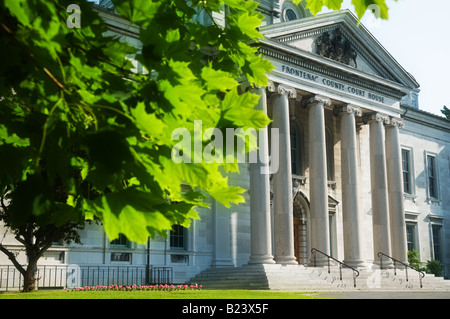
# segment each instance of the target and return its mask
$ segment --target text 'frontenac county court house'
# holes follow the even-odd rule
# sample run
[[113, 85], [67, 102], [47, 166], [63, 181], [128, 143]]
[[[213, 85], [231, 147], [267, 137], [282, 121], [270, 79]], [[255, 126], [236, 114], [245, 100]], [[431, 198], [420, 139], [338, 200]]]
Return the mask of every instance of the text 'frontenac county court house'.
[[[419, 84], [381, 45], [350, 11], [321, 14], [314, 18], [301, 6], [296, 6], [288, 1], [260, 1], [259, 9], [265, 18], [260, 30], [264, 37], [260, 42], [260, 53], [276, 67], [269, 75], [269, 87], [251, 89], [261, 95], [258, 107], [266, 112], [273, 121], [270, 127], [279, 129], [279, 168], [273, 175], [261, 174], [268, 162], [242, 164], [241, 174], [230, 176], [231, 183], [249, 189], [245, 203], [228, 209], [215, 202], [211, 202], [211, 209], [199, 209], [200, 220], [195, 220], [190, 228], [175, 227], [166, 238], [149, 239], [148, 245], [138, 245], [121, 238], [111, 243], [100, 226], [88, 226], [82, 233], [82, 245], [54, 245], [41, 262], [53, 264], [144, 266], [168, 266], [173, 268], [175, 282], [183, 282], [210, 268], [237, 267], [248, 264], [311, 264], [311, 249], [315, 248], [353, 267], [364, 267], [379, 263], [377, 254], [381, 252], [406, 263], [408, 250], [417, 249], [421, 261], [439, 259], [446, 275], [450, 275], [450, 172], [450, 123], [445, 118], [422, 111], [418, 108]], [[114, 31], [137, 46], [137, 31], [111, 10], [98, 5], [98, 10]], [[271, 136], [260, 137], [259, 146], [270, 157]], [[7, 236], [3, 243], [17, 244], [12, 237]], [[323, 264], [326, 258], [319, 253], [316, 261]], [[223, 21], [223, 16], [216, 14], [217, 21]]]

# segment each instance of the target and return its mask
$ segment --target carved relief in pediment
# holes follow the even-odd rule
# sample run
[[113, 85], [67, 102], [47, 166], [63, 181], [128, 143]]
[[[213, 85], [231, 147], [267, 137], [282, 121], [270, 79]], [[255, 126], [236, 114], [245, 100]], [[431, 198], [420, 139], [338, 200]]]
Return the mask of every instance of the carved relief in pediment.
[[315, 40], [316, 53], [322, 56], [336, 61], [356, 68], [357, 66], [356, 60], [357, 54], [356, 50], [352, 48], [351, 44], [348, 40], [343, 38], [337, 30], [332, 38], [329, 32], [325, 32]]

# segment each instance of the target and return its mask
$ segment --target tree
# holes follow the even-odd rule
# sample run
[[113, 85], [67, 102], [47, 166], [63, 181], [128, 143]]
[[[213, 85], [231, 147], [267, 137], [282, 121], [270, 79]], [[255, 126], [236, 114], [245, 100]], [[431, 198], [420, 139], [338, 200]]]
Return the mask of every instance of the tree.
[[[2, 219], [22, 243], [33, 242], [26, 250], [31, 270], [36, 261], [55, 239], [76, 239], [72, 231], [85, 220], [100, 219], [111, 241], [121, 233], [134, 242], [144, 243], [149, 236], [165, 232], [174, 224], [189, 225], [191, 219], [198, 218], [194, 207], [207, 205], [205, 199], [209, 195], [226, 206], [243, 201], [243, 189], [228, 185], [227, 172], [238, 172], [238, 162], [219, 161], [212, 163], [186, 161], [178, 164], [171, 160], [172, 150], [178, 141], [172, 139], [171, 132], [180, 127], [194, 132], [195, 120], [202, 120], [203, 128], [258, 128], [267, 126], [269, 120], [262, 112], [252, 109], [259, 97], [242, 89], [238, 78], [245, 78], [249, 85], [267, 85], [265, 74], [273, 67], [256, 54], [258, 48], [253, 45], [261, 36], [256, 29], [262, 19], [255, 11], [257, 2], [237, 0], [211, 1], [113, 1], [117, 12], [140, 28], [141, 48], [135, 48], [104, 34], [108, 29], [88, 2], [79, 2], [81, 23], [70, 23], [68, 9], [72, 1], [0, 0], [0, 40], [2, 44], [0, 72], [0, 193], [9, 200], [3, 202]], [[198, 19], [199, 13], [211, 16], [213, 11], [219, 11], [227, 4], [227, 28], [222, 28], [211, 19], [211, 25], [202, 25]], [[137, 58], [147, 71], [146, 75], [133, 73], [130, 57]], [[33, 270], [25, 275], [25, 291], [33, 290]], [[191, 159], [198, 155], [195, 150], [184, 155]], [[2, 246], [2, 250], [14, 261], [13, 255]], [[225, 160], [224, 151], [216, 149], [219, 155]], [[254, 143], [246, 142], [247, 149], [254, 148]], [[209, 140], [204, 138], [199, 141], [204, 146]], [[191, 190], [181, 191], [184, 184]]]
[[7, 195], [1, 197], [0, 221], [2, 221], [7, 228], [11, 228], [15, 238], [19, 242], [24, 246], [28, 262], [26, 266], [20, 264], [15, 253], [7, 249], [6, 246], [0, 243], [0, 250], [8, 257], [24, 278], [23, 290], [26, 292], [35, 290], [37, 286], [36, 278], [37, 266], [38, 261], [42, 256], [54, 243], [62, 240], [69, 244], [73, 242], [81, 244], [78, 231], [84, 228], [85, 221], [73, 222], [67, 222], [61, 225], [54, 223], [52, 214], [48, 214], [41, 216], [29, 216], [27, 220], [22, 222], [18, 225], [11, 224], [10, 220], [15, 218], [14, 214], [9, 214], [8, 206], [5, 202]]

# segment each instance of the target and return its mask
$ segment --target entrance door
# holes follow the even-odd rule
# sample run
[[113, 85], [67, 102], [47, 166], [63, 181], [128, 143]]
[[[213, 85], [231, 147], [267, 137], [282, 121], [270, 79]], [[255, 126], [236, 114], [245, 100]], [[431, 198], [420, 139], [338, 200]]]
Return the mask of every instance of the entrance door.
[[300, 256], [301, 256], [300, 251], [300, 218], [294, 217], [294, 254], [298, 263], [301, 264], [302, 264]]

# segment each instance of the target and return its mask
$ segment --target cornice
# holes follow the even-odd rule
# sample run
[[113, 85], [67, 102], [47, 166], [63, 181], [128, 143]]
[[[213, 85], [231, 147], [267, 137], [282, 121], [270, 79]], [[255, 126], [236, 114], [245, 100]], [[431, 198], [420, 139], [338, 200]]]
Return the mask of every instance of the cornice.
[[433, 129], [440, 130], [445, 132], [450, 133], [450, 120], [446, 119], [445, 117], [436, 115], [422, 110], [409, 107], [402, 106], [402, 109], [406, 111], [403, 113], [402, 117], [404, 121], [416, 123]]

